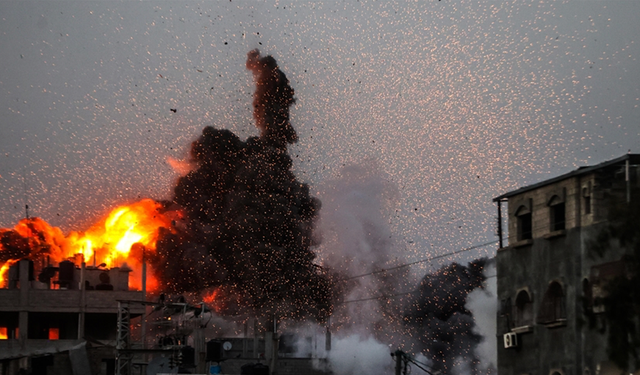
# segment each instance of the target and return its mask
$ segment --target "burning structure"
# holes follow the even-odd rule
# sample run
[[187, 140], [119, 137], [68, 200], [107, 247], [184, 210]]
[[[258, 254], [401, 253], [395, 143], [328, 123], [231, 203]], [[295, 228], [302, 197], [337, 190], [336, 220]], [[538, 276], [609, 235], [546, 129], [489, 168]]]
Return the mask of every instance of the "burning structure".
[[[21, 368], [45, 374], [47, 369], [72, 366], [75, 373], [112, 373], [115, 363], [116, 324], [118, 316], [118, 301], [131, 300], [144, 301], [147, 288], [147, 278], [143, 275], [145, 252], [154, 251], [159, 226], [169, 226], [170, 220], [159, 212], [160, 204], [147, 199], [130, 205], [116, 208], [104, 219], [83, 233], [72, 232], [65, 237], [60, 229], [52, 227], [39, 218], [22, 219], [15, 229], [0, 229], [0, 261], [2, 265], [0, 272], [0, 336], [0, 357], [3, 373], [14, 374]], [[132, 307], [128, 314], [133, 317], [143, 315], [145, 306]], [[60, 352], [70, 352], [68, 358], [55, 355]], [[149, 277], [149, 287], [154, 288], [154, 277]]]
[[[143, 291], [130, 290], [128, 283], [130, 269], [117, 267], [106, 269], [83, 265], [79, 268], [72, 262], [67, 260], [60, 262], [56, 267], [49, 265], [41, 268], [39, 276], [33, 260], [23, 259], [9, 267], [8, 289], [0, 289], [0, 360], [3, 374], [14, 374], [21, 368], [30, 369], [35, 373], [47, 374], [47, 367], [65, 369], [69, 360], [74, 373], [107, 373], [112, 372], [115, 365], [115, 355], [116, 325], [119, 300], [144, 300]], [[130, 312], [134, 317], [143, 314], [145, 308], [137, 307]], [[69, 359], [55, 355], [60, 352], [69, 352]]]
[[144, 314], [147, 292], [190, 293], [192, 300], [205, 301], [220, 315], [242, 315], [268, 321], [312, 319], [322, 322], [331, 314], [331, 282], [325, 271], [314, 263], [312, 228], [320, 202], [309, 195], [309, 186], [298, 181], [292, 172], [292, 162], [287, 152], [287, 145], [296, 142], [297, 136], [289, 120], [289, 107], [296, 101], [288, 80], [271, 56], [262, 57], [256, 49], [248, 54], [247, 68], [253, 72], [257, 88], [254, 97], [254, 118], [261, 135], [242, 141], [230, 131], [206, 126], [201, 137], [192, 144], [191, 157], [195, 168], [177, 182], [171, 202], [158, 202], [148, 199], [117, 208], [101, 221], [84, 232], [73, 232], [67, 235], [38, 218], [25, 218], [12, 229], [0, 229], [0, 287], [0, 349], [1, 373], [16, 373], [19, 368], [37, 370], [42, 374], [56, 365], [49, 354], [66, 351], [74, 373], [113, 373], [117, 318], [119, 302], [127, 301], [126, 320]]
[[298, 139], [289, 119], [289, 107], [294, 103], [293, 92], [288, 80], [271, 56], [261, 57], [258, 51], [248, 53], [247, 66], [254, 74], [257, 88], [254, 97], [254, 118], [261, 134], [243, 141], [230, 131], [206, 127], [191, 148], [191, 156], [196, 168], [178, 181], [174, 191], [174, 202], [184, 212], [183, 225], [174, 231], [162, 231], [155, 252], [150, 259], [162, 289], [175, 292], [200, 292], [206, 288], [213, 288], [221, 303], [218, 307], [230, 314], [250, 310], [252, 315], [296, 319], [314, 318], [322, 322], [331, 314], [331, 283], [327, 274], [313, 262], [315, 255], [311, 249], [314, 239], [312, 229], [321, 203], [310, 195], [308, 185], [298, 181], [292, 171], [292, 162], [286, 147]]
[[[335, 275], [316, 264], [312, 246], [319, 243], [313, 232], [321, 202], [310, 195], [308, 186], [296, 179], [287, 147], [298, 139], [289, 119], [289, 108], [294, 102], [294, 91], [273, 58], [251, 50], [246, 65], [255, 77], [254, 118], [261, 135], [243, 141], [228, 130], [206, 127], [190, 147], [192, 170], [178, 180], [171, 201], [159, 202], [147, 199], [117, 208], [85, 232], [65, 234], [38, 218], [25, 218], [14, 229], [0, 229], [0, 284], [0, 324], [0, 361], [3, 373], [14, 374], [21, 368], [43, 373], [106, 374], [130, 374], [134, 357], [144, 366], [176, 366], [177, 358], [189, 358], [189, 365], [202, 371], [206, 362], [225, 359], [226, 372], [262, 358], [281, 374], [325, 373], [312, 367], [310, 359], [292, 358], [297, 337], [278, 334], [276, 327], [303, 320], [319, 324], [313, 328], [325, 342], [306, 340], [308, 355], [322, 345], [328, 351], [331, 346], [328, 318], [333, 315], [337, 294], [373, 292], [406, 284], [404, 271], [392, 276], [382, 276], [373, 283], [345, 282], [352, 268], [334, 267]], [[447, 372], [457, 356], [477, 362], [472, 351], [480, 338], [472, 332], [473, 318], [464, 306], [468, 293], [483, 284], [483, 259], [466, 267], [455, 263], [423, 278], [415, 297], [394, 305], [381, 301], [370, 301], [373, 308], [356, 316], [347, 309], [336, 315], [332, 327], [345, 333], [350, 326], [362, 325], [378, 339], [426, 353], [434, 367]], [[361, 250], [375, 258], [374, 266], [382, 268], [393, 265], [389, 252], [391, 234], [372, 225], [374, 210], [366, 210], [363, 234], [368, 237]], [[211, 328], [210, 320], [230, 316], [236, 328], [228, 342], [226, 354], [209, 358], [209, 352], [219, 352], [220, 342], [205, 350], [205, 327]], [[134, 346], [132, 325], [138, 325], [139, 346]], [[169, 301], [169, 294], [184, 294], [181, 300]], [[140, 353], [157, 355], [150, 362]], [[171, 350], [170, 363], [161, 358]], [[344, 264], [339, 251], [334, 258]], [[162, 321], [154, 322], [148, 316], [160, 317]], [[387, 196], [386, 189], [374, 196]]]
[[640, 189], [640, 155], [630, 154], [594, 166], [581, 168], [561, 176], [504, 194], [494, 199], [501, 214], [501, 203], [508, 202], [508, 244], [502, 244], [497, 253], [498, 293], [502, 306], [497, 323], [500, 342], [498, 353], [498, 370], [500, 374], [530, 373], [543, 374], [618, 374], [638, 368], [636, 346], [637, 299], [632, 296], [639, 292], [636, 274], [639, 244], [637, 225], [638, 202]]

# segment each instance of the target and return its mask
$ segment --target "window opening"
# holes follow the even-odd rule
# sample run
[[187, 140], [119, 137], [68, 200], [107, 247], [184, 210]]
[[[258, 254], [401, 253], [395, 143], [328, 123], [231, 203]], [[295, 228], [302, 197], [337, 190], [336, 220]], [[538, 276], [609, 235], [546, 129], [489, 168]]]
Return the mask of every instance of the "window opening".
[[583, 194], [584, 210], [585, 214], [591, 214], [591, 197], [590, 193], [589, 188], [586, 187], [582, 189]]
[[532, 217], [531, 213], [523, 205], [516, 211], [517, 223], [517, 240], [519, 241], [523, 240], [532, 239]]
[[583, 306], [585, 311], [590, 311], [593, 307], [593, 292], [591, 284], [587, 278], [585, 278], [582, 283], [583, 295]]
[[525, 290], [521, 290], [518, 294], [515, 301], [516, 309], [515, 323], [516, 327], [530, 326], [533, 322], [533, 304], [530, 297], [528, 292]]
[[550, 213], [550, 230], [554, 231], [565, 230], [565, 203], [561, 201], [556, 195], [551, 200], [549, 205]]
[[565, 319], [564, 299], [564, 295], [562, 287], [559, 283], [554, 281], [549, 286], [544, 296], [538, 318], [538, 323], [543, 324], [556, 322], [556, 321]]

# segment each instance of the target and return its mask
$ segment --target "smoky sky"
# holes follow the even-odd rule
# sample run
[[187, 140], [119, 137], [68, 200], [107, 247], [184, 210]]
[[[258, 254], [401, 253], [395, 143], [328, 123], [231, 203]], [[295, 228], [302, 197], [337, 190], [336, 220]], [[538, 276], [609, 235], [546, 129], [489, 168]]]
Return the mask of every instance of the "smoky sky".
[[0, 227], [12, 227], [24, 214], [24, 203], [29, 202], [32, 214], [66, 230], [83, 230], [115, 206], [145, 197], [170, 200], [178, 176], [165, 160], [189, 158], [189, 143], [200, 135], [205, 124], [232, 131], [243, 141], [260, 134], [254, 119], [252, 72], [245, 70], [246, 52], [255, 48], [275, 56], [296, 90], [298, 102], [290, 114], [300, 141], [288, 147], [298, 179], [313, 186], [333, 178], [345, 166], [373, 157], [398, 188], [400, 197], [390, 221], [395, 240], [405, 243], [407, 259], [421, 259], [425, 252], [436, 255], [494, 239], [495, 208], [490, 199], [511, 189], [638, 150], [640, 90], [638, 1], [490, 2], [471, 0], [416, 2], [346, 2], [177, 2], [0, 2], [0, 192]]
[[472, 312], [466, 308], [467, 296], [475, 289], [481, 287], [486, 279], [483, 273], [487, 259], [482, 258], [474, 261], [465, 266], [455, 262], [441, 268], [435, 272], [426, 275], [420, 283], [414, 296], [409, 303], [404, 317], [404, 321], [407, 328], [421, 334], [412, 336], [418, 340], [417, 350], [431, 360], [433, 369], [451, 373], [455, 359], [463, 358], [472, 364], [479, 361], [474, 349], [484, 339], [474, 331], [475, 323]]
[[286, 147], [296, 141], [296, 133], [289, 120], [289, 107], [294, 104], [294, 90], [272, 56], [260, 56], [259, 50], [252, 50], [247, 57], [246, 67], [254, 73], [256, 88], [253, 101], [255, 122], [262, 134], [243, 142], [229, 130], [208, 126], [191, 146], [191, 160], [197, 167], [178, 180], [170, 208], [183, 210], [185, 215], [176, 226], [175, 232], [163, 231], [151, 261], [162, 290], [175, 293], [192, 292], [215, 289], [221, 302], [215, 306], [224, 314], [249, 313], [253, 315], [286, 317], [295, 319], [310, 318], [325, 320], [331, 313], [332, 286], [328, 276], [314, 261], [315, 255], [310, 248], [314, 242], [313, 228], [320, 205], [320, 201], [310, 195], [309, 186], [299, 181], [292, 171], [292, 162]]

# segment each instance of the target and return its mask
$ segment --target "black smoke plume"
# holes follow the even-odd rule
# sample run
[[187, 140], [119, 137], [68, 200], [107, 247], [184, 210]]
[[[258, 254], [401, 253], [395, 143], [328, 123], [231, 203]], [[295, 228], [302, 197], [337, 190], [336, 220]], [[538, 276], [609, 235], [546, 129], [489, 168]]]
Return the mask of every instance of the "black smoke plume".
[[252, 71], [256, 82], [254, 98], [254, 119], [262, 135], [242, 141], [229, 130], [206, 127], [191, 148], [191, 159], [198, 167], [179, 180], [175, 188], [173, 202], [185, 212], [185, 218], [177, 227], [176, 233], [163, 232], [157, 246], [157, 253], [151, 261], [162, 289], [171, 292], [199, 292], [209, 287], [217, 290], [218, 308], [227, 313], [248, 313], [258, 316], [276, 316], [297, 319], [312, 317], [322, 321], [330, 315], [332, 286], [327, 275], [314, 262], [312, 229], [321, 203], [310, 195], [308, 185], [297, 180], [292, 171], [292, 161], [287, 152], [287, 145], [296, 142], [297, 136], [289, 120], [289, 108], [294, 102], [294, 90], [272, 56], [261, 57], [258, 50], [249, 52], [246, 67]]
[[450, 374], [454, 360], [461, 359], [473, 366], [479, 362], [474, 353], [474, 348], [482, 341], [482, 337], [472, 331], [475, 324], [472, 314], [465, 306], [468, 294], [477, 288], [482, 286], [486, 278], [483, 273], [487, 260], [483, 258], [473, 261], [466, 267], [457, 263], [448, 264], [432, 274], [428, 274], [421, 280], [416, 297], [410, 304], [405, 317], [406, 328], [420, 332], [418, 347], [419, 351], [432, 361], [432, 368]]

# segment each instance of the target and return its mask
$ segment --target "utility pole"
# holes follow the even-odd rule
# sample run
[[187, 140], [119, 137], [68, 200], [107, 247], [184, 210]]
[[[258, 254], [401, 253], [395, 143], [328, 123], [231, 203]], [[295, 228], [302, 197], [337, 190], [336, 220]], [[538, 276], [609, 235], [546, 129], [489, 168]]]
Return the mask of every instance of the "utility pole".
[[[402, 350], [398, 349], [393, 353], [391, 353], [392, 357], [394, 357], [396, 361], [395, 368], [395, 375], [407, 375], [408, 371], [408, 366], [409, 358]], [[403, 365], [404, 362], [404, 367]]]
[[401, 375], [402, 361], [404, 354], [399, 348], [398, 350], [396, 350], [394, 354], [396, 362], [395, 369], [395, 375]]

